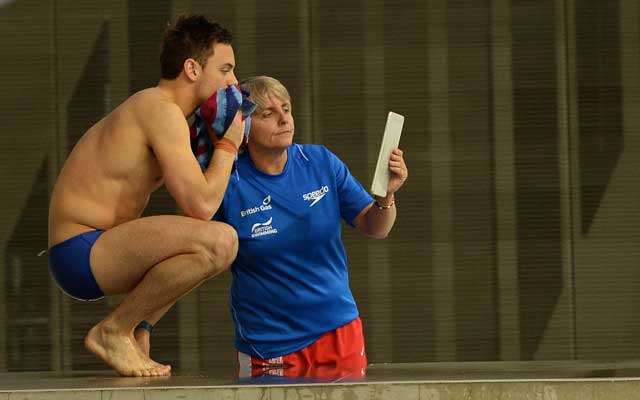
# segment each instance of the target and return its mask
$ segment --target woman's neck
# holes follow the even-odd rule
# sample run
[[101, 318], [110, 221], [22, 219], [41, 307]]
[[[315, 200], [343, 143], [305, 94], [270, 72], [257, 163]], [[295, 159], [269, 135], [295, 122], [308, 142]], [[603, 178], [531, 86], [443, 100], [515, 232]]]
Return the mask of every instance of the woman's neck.
[[255, 167], [262, 172], [271, 175], [278, 175], [283, 172], [287, 162], [288, 156], [287, 148], [280, 150], [269, 150], [254, 148], [249, 143], [249, 155]]

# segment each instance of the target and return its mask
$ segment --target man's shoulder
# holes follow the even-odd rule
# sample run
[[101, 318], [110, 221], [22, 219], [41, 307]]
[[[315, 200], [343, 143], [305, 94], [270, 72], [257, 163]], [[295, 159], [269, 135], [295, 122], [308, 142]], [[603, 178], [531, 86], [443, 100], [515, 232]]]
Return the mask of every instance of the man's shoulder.
[[155, 136], [164, 131], [181, 132], [188, 129], [188, 124], [180, 107], [157, 88], [148, 88], [132, 94], [122, 105], [122, 114], [130, 116], [126, 119], [139, 126], [146, 134]]
[[179, 115], [183, 117], [181, 110], [175, 102], [171, 101], [169, 97], [159, 89], [157, 87], [153, 88], [149, 88], [138, 91], [129, 97], [126, 102], [134, 112], [158, 112], [169, 113], [169, 115]]

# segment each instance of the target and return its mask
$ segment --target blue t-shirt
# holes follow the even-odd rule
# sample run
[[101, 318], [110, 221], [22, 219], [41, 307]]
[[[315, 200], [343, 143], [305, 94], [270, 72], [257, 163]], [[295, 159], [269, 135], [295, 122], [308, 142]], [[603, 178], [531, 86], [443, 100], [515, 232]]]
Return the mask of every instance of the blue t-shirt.
[[221, 206], [214, 219], [228, 223], [236, 229], [239, 239], [238, 255], [231, 268], [233, 276], [230, 301], [236, 336], [236, 348], [241, 352], [265, 359], [288, 354], [308, 346], [325, 333], [346, 324], [358, 316], [358, 310], [349, 286], [346, 254], [341, 238], [341, 220], [352, 225], [353, 219], [374, 200], [357, 180], [351, 175], [346, 165], [336, 156], [323, 146], [294, 144], [288, 148], [288, 159], [283, 172], [278, 175], [270, 175], [257, 170], [246, 153], [239, 156]]

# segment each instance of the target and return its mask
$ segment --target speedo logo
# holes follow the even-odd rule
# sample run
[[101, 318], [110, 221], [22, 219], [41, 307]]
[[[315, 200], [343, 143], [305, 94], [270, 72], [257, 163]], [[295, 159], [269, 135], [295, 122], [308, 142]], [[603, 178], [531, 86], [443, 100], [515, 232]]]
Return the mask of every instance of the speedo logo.
[[273, 208], [270, 204], [271, 200], [271, 196], [269, 194], [268, 196], [264, 198], [261, 205], [249, 208], [241, 211], [240, 213], [241, 217], [245, 217], [245, 216], [254, 214], [263, 211], [270, 210]]
[[254, 224], [251, 229], [251, 237], [254, 238], [267, 235], [276, 234], [278, 233], [278, 230], [272, 226], [273, 218], [274, 217], [270, 217], [267, 221], [259, 223]]
[[308, 207], [312, 207], [318, 202], [329, 192], [329, 189], [327, 185], [323, 186], [319, 189], [305, 194], [303, 194], [303, 199], [306, 201], [312, 201], [312, 203]]

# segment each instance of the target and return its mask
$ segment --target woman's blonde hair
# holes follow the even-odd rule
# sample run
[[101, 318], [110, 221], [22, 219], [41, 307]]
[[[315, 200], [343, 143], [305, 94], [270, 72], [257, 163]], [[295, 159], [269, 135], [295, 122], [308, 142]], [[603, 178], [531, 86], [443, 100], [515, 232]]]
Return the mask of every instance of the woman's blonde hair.
[[267, 107], [268, 99], [272, 96], [280, 100], [291, 102], [291, 98], [289, 93], [285, 86], [281, 82], [274, 78], [262, 75], [264, 76], [256, 76], [245, 79], [240, 82], [240, 85], [242, 89], [250, 93], [250, 100], [257, 104], [257, 112]]

